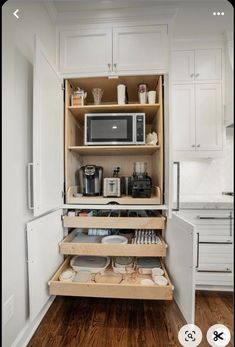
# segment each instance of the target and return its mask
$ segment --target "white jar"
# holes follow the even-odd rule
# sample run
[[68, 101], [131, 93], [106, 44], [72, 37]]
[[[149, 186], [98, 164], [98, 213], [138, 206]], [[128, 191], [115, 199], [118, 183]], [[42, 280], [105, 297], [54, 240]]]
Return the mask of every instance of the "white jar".
[[126, 86], [123, 84], [119, 84], [117, 87], [117, 98], [118, 104], [122, 105], [125, 104], [126, 100]]

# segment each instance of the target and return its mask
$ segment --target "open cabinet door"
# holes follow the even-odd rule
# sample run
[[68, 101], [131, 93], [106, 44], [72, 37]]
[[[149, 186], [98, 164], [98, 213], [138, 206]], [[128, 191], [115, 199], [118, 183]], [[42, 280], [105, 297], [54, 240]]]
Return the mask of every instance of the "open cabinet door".
[[196, 250], [196, 239], [193, 225], [175, 214], [176, 213], [172, 213], [172, 219], [168, 218], [165, 238], [168, 245], [168, 253], [166, 259], [166, 266], [173, 284], [174, 284], [174, 298], [186, 321], [190, 324], [190, 323], [194, 324], [195, 314], [195, 272]]
[[62, 210], [58, 210], [27, 223], [27, 237], [28, 259], [29, 297], [30, 319], [33, 320], [39, 313], [48, 300], [49, 298], [48, 281], [64, 259], [59, 253], [58, 243], [63, 239], [63, 231], [61, 219]]
[[40, 42], [37, 36], [35, 39], [34, 75], [33, 110], [33, 192], [31, 199], [33, 199], [33, 206], [31, 207], [34, 211], [34, 216], [38, 216], [51, 210], [62, 207], [63, 199], [63, 97], [62, 82]]

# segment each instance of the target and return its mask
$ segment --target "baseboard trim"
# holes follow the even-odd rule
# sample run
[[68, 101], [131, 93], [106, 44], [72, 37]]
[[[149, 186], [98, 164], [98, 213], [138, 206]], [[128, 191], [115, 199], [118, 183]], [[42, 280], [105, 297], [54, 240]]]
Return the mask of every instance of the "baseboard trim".
[[34, 333], [38, 327], [41, 321], [53, 302], [55, 298], [55, 296], [51, 296], [46, 304], [35, 319], [32, 321], [28, 320], [26, 323], [25, 327], [23, 329], [19, 334], [11, 346], [12, 347], [26, 347], [32, 337]]

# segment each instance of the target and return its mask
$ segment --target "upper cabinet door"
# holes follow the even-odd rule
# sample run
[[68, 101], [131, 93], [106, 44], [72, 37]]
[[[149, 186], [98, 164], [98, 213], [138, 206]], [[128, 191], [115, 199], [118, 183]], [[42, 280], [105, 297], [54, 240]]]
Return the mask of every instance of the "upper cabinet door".
[[194, 324], [195, 314], [195, 272], [197, 248], [196, 247], [196, 239], [193, 225], [173, 213], [172, 218], [168, 218], [166, 232], [166, 241], [169, 247], [168, 250], [168, 254], [166, 258], [166, 266], [173, 283], [175, 287], [174, 292], [174, 298], [184, 317], [187, 323], [191, 323]]
[[51, 210], [62, 206], [63, 199], [62, 195], [63, 189], [63, 94], [61, 80], [37, 37], [36, 36], [35, 41], [34, 81], [33, 108], [33, 203], [34, 215], [38, 216]]
[[168, 63], [168, 48], [167, 25], [156, 25], [154, 26], [124, 27], [113, 29], [113, 60], [114, 72], [118, 73], [122, 72], [126, 73], [135, 71], [140, 72], [150, 73], [154, 71], [164, 72], [167, 71]]
[[201, 81], [205, 80], [209, 81], [214, 80], [221, 80], [222, 71], [222, 56], [221, 49], [203, 49], [201, 50], [195, 50], [195, 81]]
[[172, 54], [172, 78], [173, 82], [177, 82], [179, 83], [186, 82], [190, 82], [194, 81], [194, 50], [186, 50], [184, 51], [174, 51]]
[[223, 122], [222, 111], [222, 92], [220, 84], [198, 84], [195, 86], [196, 124], [196, 150], [218, 150], [222, 149], [222, 126]]
[[174, 150], [180, 150], [195, 151], [195, 109], [194, 84], [183, 84], [181, 85], [173, 85], [172, 90], [172, 128], [173, 146]]
[[112, 29], [80, 29], [82, 30], [62, 31], [60, 33], [60, 72], [64, 74], [90, 75], [96, 73], [108, 74], [112, 68]]

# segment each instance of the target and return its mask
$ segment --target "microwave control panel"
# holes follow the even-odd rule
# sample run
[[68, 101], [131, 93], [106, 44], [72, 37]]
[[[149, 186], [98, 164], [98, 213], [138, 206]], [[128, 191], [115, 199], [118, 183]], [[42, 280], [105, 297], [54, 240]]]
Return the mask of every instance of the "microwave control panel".
[[142, 115], [137, 115], [136, 118], [136, 142], [139, 143], [143, 143], [144, 141], [144, 116]]

